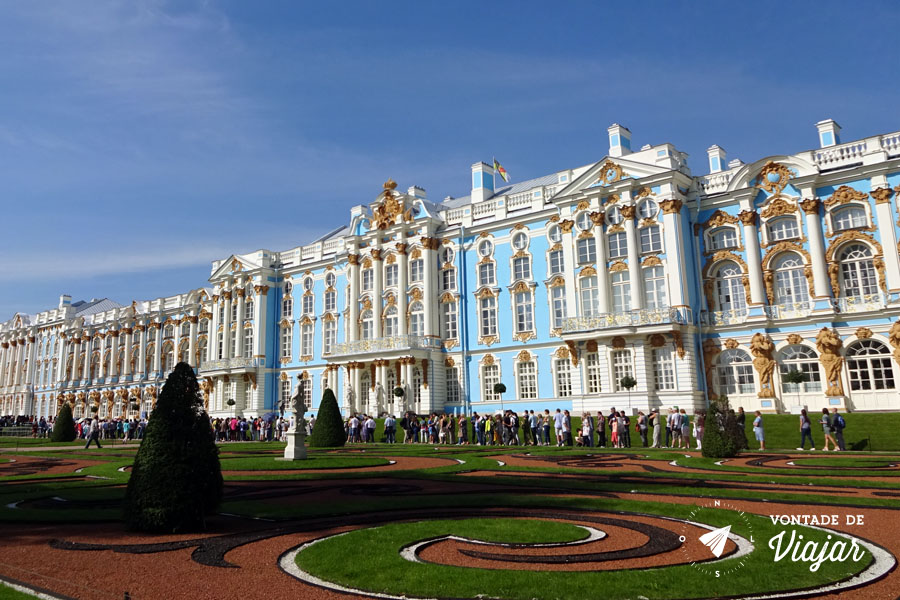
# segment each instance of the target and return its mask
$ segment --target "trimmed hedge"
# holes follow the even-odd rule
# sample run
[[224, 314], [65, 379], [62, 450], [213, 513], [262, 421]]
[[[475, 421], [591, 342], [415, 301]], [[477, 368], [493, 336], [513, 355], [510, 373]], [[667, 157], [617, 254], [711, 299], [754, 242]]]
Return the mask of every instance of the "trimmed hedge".
[[309, 447], [339, 447], [344, 446], [346, 439], [343, 421], [334, 393], [330, 388], [326, 388], [318, 411], [318, 415], [309, 439]]
[[51, 442], [70, 442], [76, 440], [76, 431], [70, 404], [68, 402], [64, 402], [56, 418], [51, 434]]

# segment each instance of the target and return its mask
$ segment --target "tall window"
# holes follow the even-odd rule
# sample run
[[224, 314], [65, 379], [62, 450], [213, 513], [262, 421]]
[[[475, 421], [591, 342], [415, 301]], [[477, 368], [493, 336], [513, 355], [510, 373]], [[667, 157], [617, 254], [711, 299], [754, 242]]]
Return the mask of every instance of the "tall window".
[[615, 233], [609, 236], [608, 240], [609, 250], [609, 258], [613, 259], [620, 258], [627, 256], [627, 238], [625, 232], [618, 232], [620, 233]]
[[496, 299], [492, 297], [485, 297], [480, 300], [480, 328], [482, 337], [495, 336], [497, 335]]
[[254, 317], [254, 308], [255, 310], [254, 300], [252, 297], [248, 297], [245, 303], [245, 309], [244, 320], [252, 320]]
[[[809, 347], [802, 345], [792, 345], [782, 350], [779, 362], [779, 369], [782, 376], [782, 392], [787, 393], [820, 392], [822, 387], [819, 363], [815, 352]], [[792, 371], [797, 371], [806, 375], [806, 381], [801, 383], [787, 383], [783, 377]]]
[[458, 335], [458, 325], [457, 302], [448, 302], [441, 305], [444, 338], [449, 339], [455, 339]]
[[599, 352], [590, 352], [586, 354], [585, 364], [586, 362], [587, 390], [587, 394], [597, 394], [601, 393], [601, 370]]
[[656, 224], [651, 226], [645, 227], [640, 230], [641, 253], [657, 252], [662, 250], [662, 244], [660, 231], [660, 227]]
[[768, 223], [767, 227], [770, 241], [774, 242], [791, 239], [795, 239], [800, 237], [799, 227], [796, 218], [788, 216], [774, 219]]
[[[169, 339], [174, 337], [174, 329], [175, 329], [173, 325], [169, 324], [164, 327], [164, 338]], [[232, 321], [236, 320], [235, 316], [237, 311], [236, 310], [236, 304], [233, 304], [232, 317]]]
[[398, 276], [399, 268], [397, 264], [390, 264], [385, 267], [385, 287], [393, 287], [398, 285]]
[[[580, 277], [581, 291], [581, 303], [582, 315], [586, 317], [593, 317], [599, 315], [599, 298], [598, 281], [596, 276]], [[553, 290], [562, 289], [561, 301], [564, 305], [565, 301], [564, 288], [560, 287]]]
[[494, 263], [488, 262], [479, 265], [478, 269], [479, 275], [479, 286], [489, 286], [495, 284], [495, 274]]
[[572, 394], [572, 385], [570, 364], [569, 359], [562, 358], [555, 359], [556, 381], [556, 393], [557, 397], [562, 398], [570, 397]]
[[565, 288], [562, 286], [557, 286], [552, 288], [551, 289], [551, 307], [552, 311], [551, 316], [553, 328], [561, 328], [566, 315], [566, 299]]
[[414, 302], [410, 307], [409, 333], [413, 336], [425, 336], [425, 329], [424, 308], [422, 302]]
[[622, 271], [613, 273], [610, 279], [612, 287], [613, 305], [613, 312], [618, 313], [624, 312], [630, 310], [631, 306], [631, 300], [630, 295], [631, 293], [629, 275], [628, 271]]
[[719, 250], [723, 249], [734, 248], [738, 246], [737, 231], [731, 227], [722, 227], [714, 230], [710, 233], [710, 242], [711, 250]]
[[[233, 323], [238, 321], [238, 303], [236, 298], [232, 301], [231, 308], [231, 322]], [[167, 333], [166, 337], [171, 337], [174, 332], [167, 326]]]
[[579, 264], [593, 264], [596, 260], [596, 245], [593, 237], [590, 237], [577, 240], [577, 259]]
[[537, 385], [536, 366], [534, 361], [526, 361], [517, 363], [517, 372], [518, 394], [519, 398], [523, 400], [530, 400], [537, 399]]
[[561, 274], [563, 271], [563, 266], [564, 262], [562, 250], [555, 250], [550, 252], [548, 257], [549, 267], [549, 275]]
[[792, 306], [805, 303], [809, 300], [808, 285], [803, 271], [804, 267], [800, 256], [792, 252], [779, 258], [775, 264], [775, 300], [776, 304]]
[[[207, 338], [202, 338], [197, 340], [197, 348], [196, 363], [199, 368], [206, 362], [207, 358]], [[136, 357], [137, 353], [135, 353], [132, 358], [136, 361]]]
[[166, 347], [163, 358], [163, 373], [167, 374], [171, 372], [175, 365], [175, 360], [174, 349], [171, 345]]
[[252, 358], [253, 348], [253, 327], [249, 327], [244, 329], [243, 348], [243, 357], [248, 359]]
[[877, 294], [878, 289], [875, 270], [871, 250], [863, 244], [852, 244], [842, 251], [839, 259], [841, 266], [841, 287], [842, 297], [862, 297]]
[[482, 394], [484, 401], [499, 401], [500, 395], [494, 392], [494, 385], [500, 382], [499, 366], [495, 364], [496, 365], [485, 365], [482, 369], [482, 375], [483, 387]]
[[282, 358], [290, 357], [292, 348], [292, 328], [289, 326], [283, 326], [281, 334], [281, 354]]
[[651, 309], [659, 309], [667, 307], [666, 283], [663, 266], [659, 265], [643, 269], [644, 281], [644, 303], [646, 308]]
[[199, 333], [208, 333], [209, 329], [209, 319], [201, 319], [199, 322]]
[[442, 290], [447, 291], [456, 290], [456, 268], [449, 268], [442, 271]]
[[[292, 283], [286, 282], [284, 290], [284, 296], [282, 302], [282, 316], [288, 319], [292, 318], [293, 303], [292, 294]], [[222, 320], [220, 314], [220, 322]]]
[[867, 217], [864, 209], [857, 206], [848, 206], [835, 211], [833, 215], [834, 231], [840, 231], [863, 227], [867, 226]]
[[612, 352], [612, 357], [614, 381], [614, 387], [615, 391], [623, 391], [626, 389], [621, 385], [621, 381], [625, 376], [633, 377], [634, 372], [633, 365], [633, 358], [631, 350], [616, 350]]
[[529, 257], [521, 257], [513, 259], [513, 280], [531, 279], [531, 263]]
[[413, 393], [413, 400], [418, 407], [422, 397], [422, 392], [423, 378], [421, 369], [418, 367], [414, 367], [413, 372], [413, 379], [412, 383]]
[[424, 278], [424, 261], [421, 259], [416, 259], [410, 262], [410, 279], [412, 283], [421, 282]]
[[[217, 359], [224, 359], [224, 334], [220, 331], [217, 335]], [[148, 350], [148, 356], [149, 354], [149, 348]]]
[[304, 295], [302, 300], [303, 314], [306, 315], [314, 315], [314, 296], [310, 294], [311, 295]]
[[229, 352], [232, 357], [239, 357], [242, 349], [238, 347], [237, 342], [237, 335], [238, 329], [237, 327], [233, 327], [230, 332], [229, 339]]
[[190, 322], [186, 319], [180, 327], [180, 337], [185, 338], [189, 337], [190, 333]]
[[450, 367], [446, 369], [446, 394], [447, 402], [454, 403], [459, 403], [461, 396], [461, 388], [459, 380], [459, 369], [456, 367]]
[[856, 391], [885, 390], [894, 390], [895, 386], [890, 353], [887, 347], [879, 341], [872, 339], [864, 339], [854, 342], [846, 351], [848, 369], [850, 374], [851, 390]]
[[655, 389], [660, 391], [675, 390], [675, 385], [674, 366], [673, 353], [671, 347], [653, 348], [652, 355]]
[[280, 393], [281, 401], [286, 407], [290, 407], [291, 391], [291, 382], [288, 378], [281, 381], [281, 395]]
[[332, 312], [336, 311], [336, 291], [326, 291], [324, 295], [324, 308], [325, 312]]
[[367, 340], [372, 339], [374, 335], [373, 320], [373, 310], [367, 310], [363, 312], [361, 322], [361, 339]]
[[312, 391], [313, 383], [311, 379], [305, 379], [300, 381], [300, 390], [301, 398], [306, 408], [308, 409], [312, 408]]
[[533, 318], [533, 297], [531, 291], [519, 292], [515, 294], [514, 301], [515, 305], [516, 333], [520, 333], [533, 331], [534, 327]]
[[329, 354], [333, 351], [333, 347], [336, 342], [337, 330], [337, 322], [334, 320], [325, 320], [323, 327], [323, 354]]
[[724, 263], [718, 268], [715, 280], [716, 294], [718, 305], [718, 310], [723, 311], [742, 311], [746, 310], [746, 293], [743, 283], [743, 277], [739, 267], [736, 263], [728, 261]]
[[727, 395], [746, 394], [752, 394], [755, 390], [752, 362], [750, 357], [745, 351], [738, 349], [725, 350], [719, 357], [717, 369], [719, 393]]
[[374, 277], [374, 273], [372, 269], [366, 269], [362, 271], [362, 287], [363, 291], [371, 291], [373, 288]]
[[300, 352], [301, 356], [308, 357], [313, 355], [314, 325], [311, 323], [306, 323], [301, 328], [301, 347]]
[[399, 333], [398, 310], [395, 306], [390, 306], [385, 310], [384, 333], [384, 337], [392, 337], [400, 334]]

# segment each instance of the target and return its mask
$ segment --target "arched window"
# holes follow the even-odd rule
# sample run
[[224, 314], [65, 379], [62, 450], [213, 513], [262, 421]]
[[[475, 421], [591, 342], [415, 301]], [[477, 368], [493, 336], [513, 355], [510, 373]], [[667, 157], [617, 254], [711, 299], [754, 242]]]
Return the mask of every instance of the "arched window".
[[174, 348], [170, 343], [163, 348], [164, 355], [163, 358], [163, 373], [166, 374], [170, 373], [174, 369], [175, 363], [175, 357]]
[[590, 215], [587, 211], [583, 211], [577, 215], [575, 219], [577, 228], [581, 231], [586, 231], [592, 228], [592, 221]]
[[413, 372], [413, 379], [412, 383], [413, 391], [413, 399], [417, 406], [418, 406], [421, 401], [422, 397], [422, 392], [423, 378], [421, 369], [418, 367], [414, 367]]
[[752, 362], [750, 357], [745, 351], [738, 349], [725, 350], [719, 357], [717, 366], [718, 382], [718, 393], [727, 395], [752, 394], [755, 389]]
[[392, 337], [399, 334], [398, 323], [398, 309], [394, 306], [390, 306], [385, 310], [384, 331], [384, 337]]
[[515, 310], [515, 329], [516, 333], [532, 332], [534, 328], [533, 315], [533, 297], [531, 291], [523, 291], [515, 294], [514, 298]]
[[804, 267], [801, 257], [794, 253], [788, 253], [775, 260], [775, 304], [791, 307], [808, 302], [809, 298], [808, 284], [804, 274]]
[[414, 302], [410, 307], [409, 333], [413, 336], [425, 336], [424, 325], [424, 308], [421, 302]]
[[[587, 317], [599, 316], [599, 294], [597, 276], [587, 276], [579, 279], [581, 290], [581, 302], [582, 316]], [[553, 289], [564, 289], [562, 287]], [[562, 301], [566, 301], [563, 296]]]
[[173, 338], [174, 336], [174, 325], [170, 324], [169, 324], [164, 327], [164, 338]]
[[731, 311], [742, 312], [746, 310], [746, 293], [743, 283], [743, 275], [739, 266], [733, 262], [727, 261], [717, 268], [715, 282], [717, 305], [718, 311]]
[[206, 360], [207, 354], [207, 338], [200, 338], [197, 343], [196, 355], [195, 360], [198, 367], [201, 367]]
[[217, 346], [216, 357], [220, 360], [224, 358], [224, 333], [220, 330], [217, 334]]
[[232, 358], [235, 358], [240, 356], [241, 349], [237, 346], [237, 334], [238, 330], [237, 327], [232, 327], [230, 331], [229, 342], [229, 352]]
[[282, 317], [288, 319], [292, 318], [293, 307], [292, 290], [292, 283], [286, 282], [284, 290], [284, 294], [282, 302]]
[[877, 294], [878, 289], [875, 269], [871, 250], [863, 244], [851, 244], [841, 252], [839, 259], [841, 267], [841, 296], [846, 298], [864, 297]]
[[305, 407], [308, 409], [312, 408], [312, 391], [313, 383], [311, 379], [304, 379], [300, 381], [300, 390], [301, 398], [304, 403]]
[[856, 391], [883, 390], [891, 390], [895, 389], [894, 377], [889, 349], [882, 342], [872, 339], [863, 339], [855, 342], [847, 348], [846, 354], [851, 386], [851, 390]]
[[736, 230], [730, 227], [721, 227], [710, 232], [709, 236], [711, 250], [719, 250], [723, 249], [734, 248], [738, 246], [738, 242]]
[[180, 328], [180, 337], [184, 338], [188, 338], [190, 335], [190, 321], [186, 319], [182, 324]]
[[209, 329], [209, 319], [201, 319], [199, 322], [199, 333], [208, 333]]
[[834, 211], [832, 218], [835, 231], [841, 231], [850, 229], [859, 228], [867, 226], [867, 219], [865, 210], [861, 207], [857, 206], [847, 206]]
[[794, 217], [788, 216], [774, 219], [768, 223], [768, 233], [770, 242], [774, 242], [791, 239], [795, 239], [800, 237], [799, 227], [797, 221]]
[[561, 328], [566, 317], [566, 296], [564, 287], [560, 285], [551, 288], [550, 296], [551, 312], [551, 328]]
[[[812, 348], [802, 345], [791, 345], [781, 351], [779, 367], [782, 378], [782, 392], [787, 393], [821, 392], [822, 388], [819, 364], [816, 354]], [[806, 375], [806, 381], [798, 384], [789, 383], [784, 381], [784, 376], [793, 371], [797, 371]]]
[[630, 350], [616, 350], [612, 352], [611, 359], [613, 366], [613, 382], [615, 391], [623, 391], [625, 388], [621, 385], [622, 378], [634, 376], [634, 368], [633, 355]]
[[95, 379], [99, 374], [100, 357], [99, 353], [94, 353], [91, 358], [90, 369], [90, 379]]
[[368, 339], [372, 339], [374, 334], [373, 321], [373, 310], [366, 310], [362, 313], [361, 322], [361, 339], [367, 340]]

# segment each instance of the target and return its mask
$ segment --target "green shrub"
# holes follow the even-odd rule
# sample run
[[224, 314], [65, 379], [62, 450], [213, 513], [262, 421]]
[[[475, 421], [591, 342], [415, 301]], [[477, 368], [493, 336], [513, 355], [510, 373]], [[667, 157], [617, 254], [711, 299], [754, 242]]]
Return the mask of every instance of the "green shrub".
[[216, 509], [221, 499], [223, 484], [218, 453], [208, 416], [204, 410], [198, 384], [192, 368], [186, 363], [179, 363], [169, 375], [147, 426], [144, 438], [136, 455], [124, 502], [126, 523], [133, 529], [156, 532], [175, 532], [205, 528], [205, 516]]
[[76, 432], [70, 404], [68, 402], [64, 402], [55, 420], [51, 435], [51, 441], [56, 442], [70, 442], [76, 439]]
[[704, 433], [702, 441], [702, 453], [704, 457], [713, 458], [732, 458], [738, 454], [744, 445], [743, 432], [737, 422], [734, 412], [728, 408], [727, 400], [721, 400], [711, 402], [706, 414], [704, 426]]
[[318, 413], [309, 442], [309, 447], [337, 447], [344, 446], [346, 439], [346, 435], [343, 422], [334, 393], [330, 388], [326, 388], [319, 408]]

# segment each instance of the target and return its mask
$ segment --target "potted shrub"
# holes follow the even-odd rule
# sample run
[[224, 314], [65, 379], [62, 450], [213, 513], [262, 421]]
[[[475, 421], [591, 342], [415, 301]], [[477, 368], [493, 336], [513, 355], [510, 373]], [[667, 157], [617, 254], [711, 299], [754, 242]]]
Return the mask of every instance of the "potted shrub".
[[405, 393], [402, 387], [398, 386], [393, 389], [393, 395], [398, 398], [402, 397], [406, 394]]
[[628, 393], [628, 405], [630, 411], [631, 405], [630, 395], [631, 389], [637, 385], [637, 382], [635, 378], [629, 375], [627, 375], [619, 381], [620, 386], [626, 389]]
[[234, 406], [236, 403], [234, 399], [228, 399], [225, 403], [229, 406]]
[[504, 411], [503, 406], [503, 401], [502, 396], [507, 390], [506, 386], [502, 382], [494, 383], [493, 391], [500, 396], [501, 404], [501, 411]]

